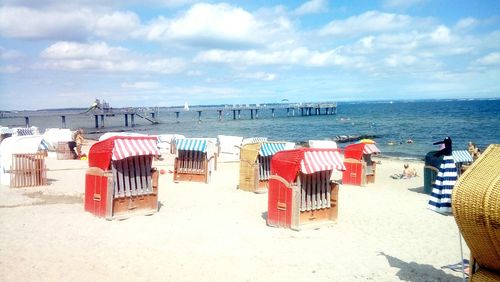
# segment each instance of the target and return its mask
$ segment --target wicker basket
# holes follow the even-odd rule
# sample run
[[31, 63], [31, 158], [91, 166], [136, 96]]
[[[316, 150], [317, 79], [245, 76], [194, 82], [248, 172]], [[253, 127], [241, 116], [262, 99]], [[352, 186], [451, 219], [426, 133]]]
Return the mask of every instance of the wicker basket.
[[454, 216], [458, 226], [466, 242], [470, 249], [472, 259], [478, 264], [479, 269], [484, 268], [495, 274], [500, 274], [500, 144], [495, 144], [489, 146], [486, 150], [459, 179], [456, 184], [452, 196], [452, 207]]

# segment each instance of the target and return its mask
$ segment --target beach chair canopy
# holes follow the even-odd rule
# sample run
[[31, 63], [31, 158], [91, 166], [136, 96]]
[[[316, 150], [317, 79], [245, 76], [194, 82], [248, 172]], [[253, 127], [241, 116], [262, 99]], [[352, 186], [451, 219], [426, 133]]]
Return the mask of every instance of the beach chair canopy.
[[269, 139], [266, 137], [252, 137], [248, 138], [244, 138], [241, 143], [243, 145], [241, 146], [248, 144], [263, 142], [265, 142]]
[[457, 151], [452, 151], [452, 155], [455, 163], [471, 162], [473, 161], [472, 157], [468, 151], [466, 150], [455, 150]]
[[116, 136], [126, 136], [124, 137], [133, 136], [147, 136], [149, 135], [139, 133], [129, 132], [107, 132], [105, 133], [99, 137], [99, 141], [102, 141], [109, 138]]
[[176, 142], [176, 146], [177, 150], [193, 151], [202, 152], [207, 152], [207, 147], [208, 141], [203, 139], [187, 138], [183, 138], [185, 139], [177, 139]]
[[344, 150], [344, 157], [347, 158], [352, 158], [357, 160], [361, 160], [363, 155], [363, 154], [367, 154], [380, 153], [380, 151], [376, 146], [375, 144], [365, 143], [355, 143], [357, 144], [352, 144], [345, 147]]
[[156, 145], [157, 138], [152, 136], [113, 136], [93, 144], [89, 151], [89, 167], [98, 167], [106, 171], [110, 166], [112, 160], [120, 160], [129, 157], [147, 155], [152, 155], [156, 156], [160, 154], [159, 150]]
[[221, 153], [225, 153], [238, 154], [242, 143], [243, 137], [235, 136], [218, 135], [217, 140], [218, 140], [219, 148], [219, 152]]
[[308, 143], [310, 148], [324, 148], [335, 149], [337, 148], [337, 144], [335, 141], [327, 140], [309, 140]]
[[311, 174], [319, 171], [332, 170], [346, 170], [341, 156], [338, 149], [328, 149], [306, 148], [297, 148], [299, 149], [286, 150], [277, 152], [273, 157], [271, 161], [271, 175], [279, 175], [289, 182], [294, 182], [298, 172], [301, 172], [305, 174]]
[[73, 133], [70, 129], [50, 128], [47, 128], [42, 136], [44, 141], [45, 141], [48, 146], [48, 149], [52, 150], [56, 149], [59, 142], [68, 142], [73, 141], [72, 137]]
[[264, 157], [269, 156], [275, 155], [276, 153], [280, 151], [285, 150], [286, 144], [284, 141], [283, 143], [277, 142], [262, 142], [259, 151], [259, 155]]

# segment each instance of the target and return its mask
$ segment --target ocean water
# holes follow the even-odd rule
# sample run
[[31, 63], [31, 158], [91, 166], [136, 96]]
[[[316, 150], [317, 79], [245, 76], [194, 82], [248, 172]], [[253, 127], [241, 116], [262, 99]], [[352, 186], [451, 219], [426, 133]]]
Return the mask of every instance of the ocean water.
[[[482, 151], [491, 143], [500, 143], [500, 99], [488, 100], [448, 100], [376, 102], [338, 102], [337, 115], [301, 116], [300, 111], [295, 111], [295, 116], [287, 116], [286, 109], [277, 109], [273, 118], [270, 108], [259, 110], [258, 118], [250, 119], [250, 110], [241, 110], [241, 119], [233, 120], [233, 111], [225, 111], [221, 121], [217, 109], [209, 106], [193, 107], [187, 112], [181, 109], [161, 108], [157, 119], [160, 123], [154, 125], [142, 118], [135, 116], [135, 127], [125, 127], [124, 116], [120, 115], [105, 117], [104, 127], [95, 128], [94, 114], [76, 114], [82, 110], [54, 110], [16, 113], [17, 117], [11, 117], [7, 114], [0, 118], [0, 125], [12, 127], [26, 125], [23, 116], [29, 116], [30, 125], [38, 127], [42, 134], [46, 128], [62, 128], [62, 115], [66, 115], [66, 126], [71, 129], [84, 128], [87, 138], [96, 139], [105, 132], [124, 131], [152, 134], [167, 134], [171, 133], [182, 134], [188, 137], [217, 137], [217, 135], [230, 135], [246, 137], [267, 137], [271, 140], [282, 141], [305, 142], [309, 140], [331, 140], [340, 135], [375, 135], [375, 140], [383, 155], [407, 158], [423, 158], [427, 152], [440, 149], [437, 145], [431, 145], [449, 135], [453, 139], [453, 149], [465, 149], [469, 141], [475, 142]], [[338, 143], [339, 147], [344, 147], [349, 143]], [[175, 111], [180, 111], [180, 117], [176, 118]], [[198, 110], [202, 111], [200, 123]], [[409, 138], [414, 143], [406, 143]]]

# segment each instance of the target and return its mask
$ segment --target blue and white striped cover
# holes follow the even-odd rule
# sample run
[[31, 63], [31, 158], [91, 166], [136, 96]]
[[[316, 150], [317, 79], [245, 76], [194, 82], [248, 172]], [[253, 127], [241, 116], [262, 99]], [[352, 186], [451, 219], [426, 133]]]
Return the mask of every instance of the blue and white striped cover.
[[17, 128], [17, 135], [20, 136], [24, 136], [33, 135], [33, 132], [31, 128]]
[[474, 161], [473, 160], [472, 157], [468, 151], [466, 150], [459, 150], [455, 151], [452, 151], [452, 153], [455, 163], [470, 162]]
[[457, 169], [454, 161], [453, 156], [444, 156], [441, 164], [440, 165], [436, 180], [432, 187], [432, 191], [428, 205], [428, 209], [441, 213], [451, 213], [451, 196], [453, 188], [457, 180]]
[[275, 154], [276, 152], [284, 150], [285, 146], [285, 143], [262, 143], [259, 152], [260, 156], [264, 156], [263, 157], [267, 156], [271, 156]]
[[195, 139], [186, 138], [184, 139], [177, 139], [176, 142], [176, 149], [178, 150], [197, 151], [202, 152], [206, 152], [207, 150], [207, 140]]

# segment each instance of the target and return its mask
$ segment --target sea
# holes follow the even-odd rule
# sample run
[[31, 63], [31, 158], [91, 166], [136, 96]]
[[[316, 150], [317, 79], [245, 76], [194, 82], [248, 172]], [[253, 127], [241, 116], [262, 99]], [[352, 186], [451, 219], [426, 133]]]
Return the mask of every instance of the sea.
[[[84, 128], [86, 138], [97, 140], [104, 132], [134, 132], [151, 135], [168, 134], [180, 134], [189, 137], [208, 137], [215, 138], [219, 135], [226, 135], [246, 137], [265, 137], [274, 141], [289, 141], [304, 144], [311, 140], [335, 140], [339, 136], [369, 136], [374, 140], [381, 151], [381, 156], [409, 159], [423, 159], [428, 152], [439, 150], [439, 146], [432, 143], [443, 140], [447, 135], [453, 140], [453, 150], [467, 149], [467, 143], [472, 140], [483, 152], [489, 144], [500, 144], [500, 99], [424, 100], [398, 101], [337, 102], [337, 113], [328, 115], [324, 112], [320, 115], [302, 116], [300, 110], [288, 111], [284, 108], [277, 108], [272, 116], [271, 106], [261, 106], [257, 116], [251, 117], [249, 109], [242, 108], [240, 117], [235, 120], [231, 110], [224, 110], [221, 117], [217, 109], [224, 109], [224, 106], [212, 106], [208, 105], [192, 106], [187, 111], [180, 107], [173, 108], [163, 107], [159, 108], [156, 117], [158, 124], [153, 124], [143, 117], [151, 118], [151, 108], [144, 108], [141, 117], [135, 116], [133, 128], [129, 117], [129, 126], [125, 126], [124, 115], [105, 116], [103, 128], [99, 117], [99, 127], [95, 129], [95, 118], [93, 113], [82, 114], [82, 109], [60, 109], [3, 113], [0, 117], [0, 126], [19, 127], [25, 126], [25, 116], [29, 116], [29, 125], [38, 127], [41, 134], [48, 128], [63, 128], [61, 116], [65, 116], [66, 127], [72, 129]], [[337, 143], [342, 148], [350, 143]], [[175, 112], [179, 112], [178, 118]]]

